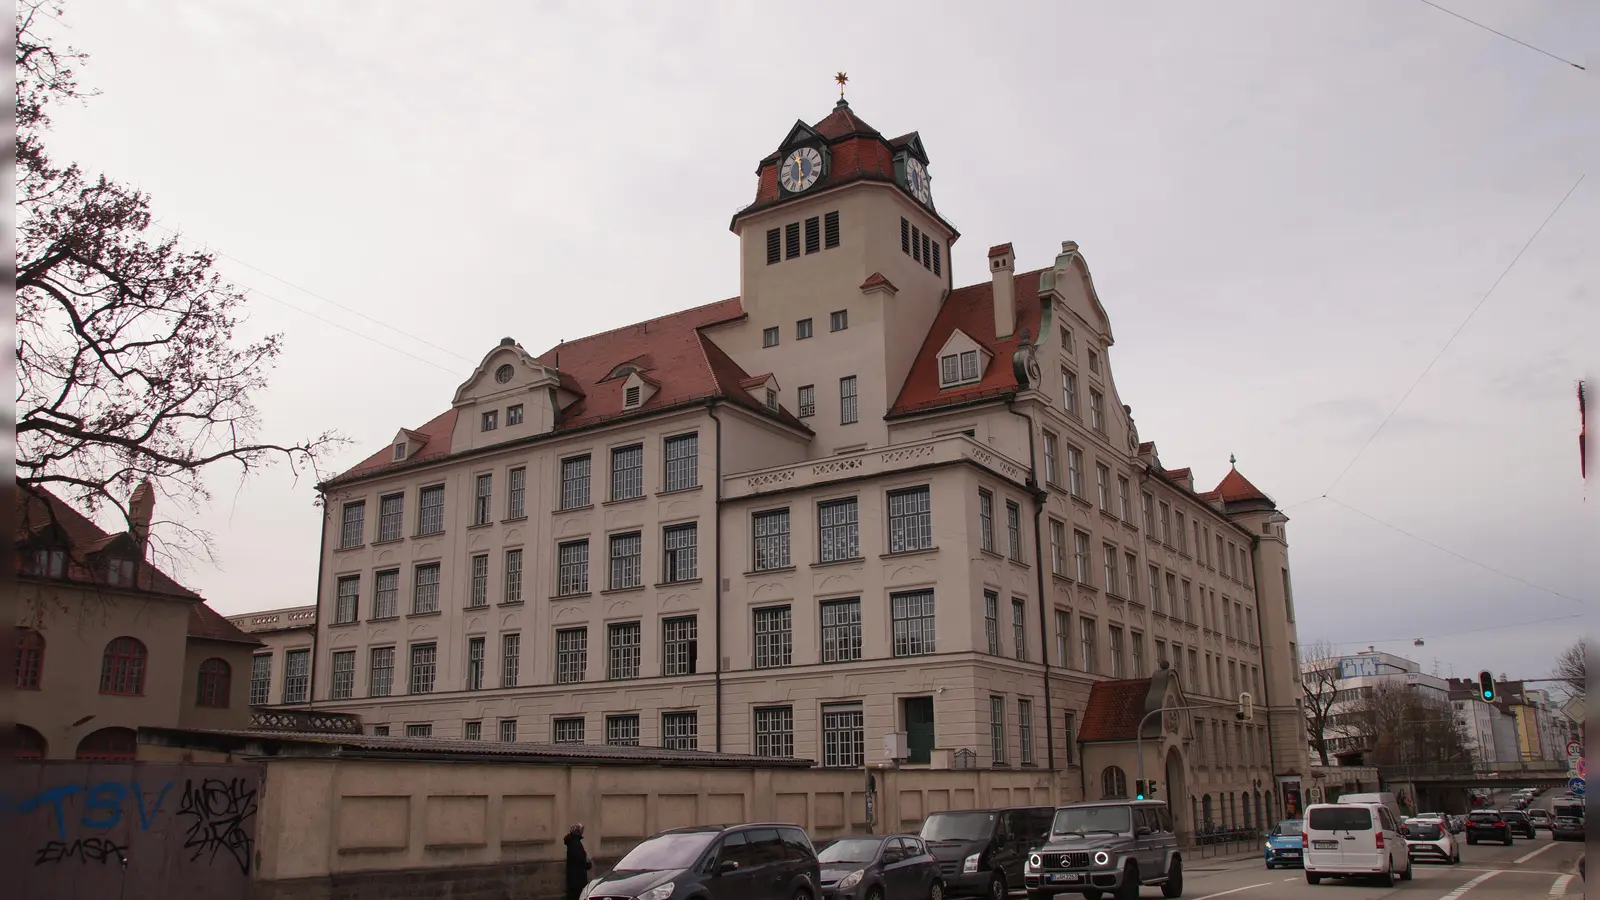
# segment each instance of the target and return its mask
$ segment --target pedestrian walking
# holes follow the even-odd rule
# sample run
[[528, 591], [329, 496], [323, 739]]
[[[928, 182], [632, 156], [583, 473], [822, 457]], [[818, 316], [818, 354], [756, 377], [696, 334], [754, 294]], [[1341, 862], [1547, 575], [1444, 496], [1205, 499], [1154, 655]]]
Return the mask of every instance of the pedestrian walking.
[[566, 851], [565, 876], [566, 888], [566, 900], [577, 900], [583, 889], [589, 880], [589, 872], [592, 867], [592, 863], [587, 854], [582, 841], [585, 826], [580, 823], [572, 825], [564, 840]]

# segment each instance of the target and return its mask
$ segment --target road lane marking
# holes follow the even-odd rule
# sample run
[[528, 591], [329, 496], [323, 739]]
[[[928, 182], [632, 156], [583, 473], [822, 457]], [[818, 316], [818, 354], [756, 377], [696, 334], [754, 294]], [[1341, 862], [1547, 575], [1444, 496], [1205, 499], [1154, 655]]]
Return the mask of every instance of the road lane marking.
[[1498, 874], [1504, 870], [1492, 870], [1474, 878], [1439, 898], [1439, 900], [1457, 900], [1473, 888]]
[[1554, 848], [1557, 845], [1553, 841], [1538, 849], [1528, 853], [1514, 860], [1514, 864], [1522, 864], [1547, 851]]
[[1564, 896], [1567, 886], [1574, 877], [1570, 874], [1566, 874], [1557, 878], [1550, 889], [1549, 896], [1553, 897]]
[[1271, 882], [1264, 882], [1206, 895], [1195, 899], [1198, 900], [1212, 900], [1216, 898], [1236, 894], [1245, 891], [1264, 886], [1269, 886]]

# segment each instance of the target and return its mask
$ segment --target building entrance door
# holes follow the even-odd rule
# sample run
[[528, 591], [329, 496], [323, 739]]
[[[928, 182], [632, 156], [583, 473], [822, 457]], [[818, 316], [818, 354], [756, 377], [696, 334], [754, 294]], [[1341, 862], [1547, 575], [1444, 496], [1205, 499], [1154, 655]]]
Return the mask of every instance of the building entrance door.
[[926, 764], [931, 762], [931, 753], [935, 743], [934, 713], [932, 697], [914, 697], [902, 699], [902, 710], [907, 738], [908, 762], [912, 764]]

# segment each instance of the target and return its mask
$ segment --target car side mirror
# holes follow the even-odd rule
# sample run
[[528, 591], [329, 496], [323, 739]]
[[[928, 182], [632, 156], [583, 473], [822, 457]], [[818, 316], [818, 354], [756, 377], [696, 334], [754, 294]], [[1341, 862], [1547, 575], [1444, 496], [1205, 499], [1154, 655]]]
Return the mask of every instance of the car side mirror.
[[734, 860], [723, 860], [718, 864], [717, 871], [719, 875], [732, 873], [739, 868], [739, 863]]
[[1149, 836], [1152, 832], [1150, 828], [1146, 826], [1140, 826], [1135, 829], [1134, 836]]

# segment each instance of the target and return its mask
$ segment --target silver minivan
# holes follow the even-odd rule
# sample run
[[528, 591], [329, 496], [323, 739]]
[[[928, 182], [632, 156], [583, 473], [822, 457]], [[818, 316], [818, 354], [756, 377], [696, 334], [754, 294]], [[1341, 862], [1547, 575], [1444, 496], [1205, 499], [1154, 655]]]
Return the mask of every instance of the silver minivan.
[[1378, 804], [1341, 803], [1334, 804], [1311, 804], [1306, 808], [1303, 831], [1303, 864], [1308, 883], [1317, 884], [1325, 877], [1376, 876], [1383, 886], [1392, 886], [1396, 878], [1407, 881], [1412, 879], [1412, 866], [1406, 842], [1400, 832], [1398, 823], [1385, 806]]

